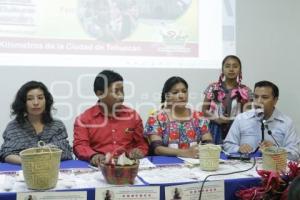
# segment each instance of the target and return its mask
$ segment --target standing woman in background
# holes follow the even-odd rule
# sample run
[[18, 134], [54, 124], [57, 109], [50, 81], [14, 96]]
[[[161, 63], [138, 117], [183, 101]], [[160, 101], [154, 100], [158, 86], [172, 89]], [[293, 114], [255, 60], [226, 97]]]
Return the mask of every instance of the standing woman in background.
[[196, 158], [198, 155], [198, 142], [212, 142], [211, 134], [209, 133], [208, 126], [209, 121], [203, 116], [202, 112], [198, 112], [190, 109], [187, 105], [188, 101], [188, 84], [183, 78], [174, 76], [168, 79], [165, 83], [162, 92], [161, 98], [162, 108], [157, 112], [150, 115], [145, 126], [144, 133], [149, 139], [150, 143], [150, 150], [152, 154], [159, 155], [175, 156]]
[[3, 134], [4, 143], [2, 145], [0, 152], [0, 159], [5, 162], [19, 164], [21, 163], [21, 159], [19, 153], [23, 150], [28, 148], [37, 147], [38, 141], [42, 141], [46, 144], [54, 145], [63, 151], [62, 153], [61, 160], [65, 160], [72, 159], [72, 151], [67, 138], [68, 137], [65, 126], [61, 121], [53, 119], [51, 113], [53, 102], [53, 98], [47, 88], [43, 83], [35, 81], [31, 81], [24, 84], [19, 90], [12, 105], [12, 115], [17, 116], [7, 126]]
[[202, 109], [206, 117], [209, 117], [210, 121], [209, 127], [215, 144], [222, 144], [228, 132], [232, 122], [235, 116], [243, 111], [244, 105], [252, 100], [252, 94], [251, 89], [245, 85], [241, 84], [242, 76], [242, 67], [240, 59], [236, 56], [232, 55], [228, 55], [223, 59], [222, 64], [222, 72], [219, 78], [219, 81], [213, 83], [208, 86], [204, 92], [205, 97]]

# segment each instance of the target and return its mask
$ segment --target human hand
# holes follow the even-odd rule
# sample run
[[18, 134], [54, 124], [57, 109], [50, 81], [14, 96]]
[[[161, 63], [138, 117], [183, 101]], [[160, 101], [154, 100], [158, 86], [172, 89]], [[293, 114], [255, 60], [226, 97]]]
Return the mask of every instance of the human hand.
[[98, 154], [94, 154], [90, 160], [90, 164], [97, 167], [99, 166], [99, 164], [105, 160], [105, 156], [103, 154], [97, 153]]
[[263, 141], [264, 142], [260, 143], [259, 147], [261, 148], [259, 149], [265, 149], [263, 148], [274, 146], [274, 145], [275, 144], [270, 141], [265, 141], [267, 140]]
[[218, 118], [214, 120], [217, 124], [221, 125], [222, 124], [227, 124], [231, 122], [231, 120], [228, 116], [227, 114], [223, 114], [225, 115], [221, 116]]
[[132, 149], [129, 153], [129, 158], [134, 159], [140, 159], [144, 157], [144, 155], [140, 149], [136, 148]]
[[5, 162], [15, 164], [21, 164], [21, 157], [18, 155], [14, 155], [12, 154], [5, 157]]
[[201, 139], [203, 143], [211, 143], [213, 140], [211, 133], [207, 133], [203, 135], [202, 134], [202, 139]]
[[178, 155], [179, 156], [184, 157], [195, 158], [199, 158], [199, 152], [198, 145], [194, 145], [189, 148], [187, 149], [179, 149], [180, 151]]
[[239, 152], [242, 153], [250, 153], [254, 150], [253, 149], [249, 144], [242, 144], [239, 148]]

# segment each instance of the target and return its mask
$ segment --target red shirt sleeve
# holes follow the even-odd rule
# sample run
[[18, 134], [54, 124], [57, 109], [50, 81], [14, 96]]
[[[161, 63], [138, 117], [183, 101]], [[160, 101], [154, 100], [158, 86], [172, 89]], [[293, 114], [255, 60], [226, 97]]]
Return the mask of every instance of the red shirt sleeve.
[[148, 153], [149, 147], [148, 142], [146, 138], [143, 134], [144, 130], [142, 120], [138, 114], [136, 112], [136, 118], [135, 116], [136, 121], [135, 126], [134, 141], [135, 143], [134, 148], [137, 148], [141, 150], [145, 157]]
[[78, 159], [82, 160], [86, 160], [89, 161], [92, 155], [98, 153], [90, 147], [90, 144], [88, 135], [88, 129], [83, 119], [80, 116], [76, 118], [74, 126], [74, 132], [73, 151], [75, 155], [76, 155]]

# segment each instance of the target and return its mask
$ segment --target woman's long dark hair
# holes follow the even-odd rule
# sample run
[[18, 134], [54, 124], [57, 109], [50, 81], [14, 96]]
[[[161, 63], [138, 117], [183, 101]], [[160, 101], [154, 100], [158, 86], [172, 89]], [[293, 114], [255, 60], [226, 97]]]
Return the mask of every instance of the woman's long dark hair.
[[170, 77], [165, 83], [162, 91], [161, 98], [162, 109], [164, 107], [163, 104], [165, 103], [166, 99], [166, 94], [170, 91], [173, 86], [179, 83], [183, 83], [185, 85], [186, 89], [188, 89], [188, 85], [186, 81], [182, 78], [177, 76], [172, 76], [174, 77]]
[[51, 116], [51, 111], [53, 103], [53, 98], [51, 94], [48, 90], [46, 86], [41, 82], [35, 81], [30, 81], [21, 86], [16, 95], [15, 99], [11, 106], [11, 114], [16, 116], [16, 119], [18, 123], [22, 124], [25, 122], [27, 111], [26, 103], [27, 99], [27, 94], [30, 90], [35, 89], [40, 89], [43, 91], [45, 98], [46, 105], [45, 106], [45, 110], [42, 115], [42, 122], [45, 123], [49, 123], [53, 121], [52, 114]]

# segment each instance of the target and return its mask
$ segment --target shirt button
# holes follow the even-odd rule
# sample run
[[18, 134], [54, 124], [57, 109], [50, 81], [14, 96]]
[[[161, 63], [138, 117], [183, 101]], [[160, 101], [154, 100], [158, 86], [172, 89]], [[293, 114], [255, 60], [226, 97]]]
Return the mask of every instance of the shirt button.
[[116, 144], [116, 141], [113, 141], [113, 144]]
[[112, 132], [115, 133], [117, 131], [114, 129], [112, 129]]

